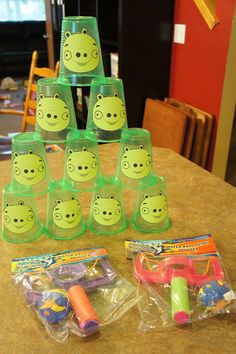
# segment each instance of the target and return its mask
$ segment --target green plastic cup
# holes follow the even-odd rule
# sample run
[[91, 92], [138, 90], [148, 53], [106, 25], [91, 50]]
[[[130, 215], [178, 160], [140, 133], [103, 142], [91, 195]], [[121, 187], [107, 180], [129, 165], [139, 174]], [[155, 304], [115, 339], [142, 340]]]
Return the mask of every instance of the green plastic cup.
[[37, 104], [36, 109], [36, 125], [35, 129], [38, 133], [42, 141], [49, 143], [61, 143], [66, 141], [67, 134], [72, 130], [77, 128], [76, 120], [73, 101], [70, 87], [59, 84], [56, 78], [44, 78], [38, 80]]
[[10, 184], [3, 186], [3, 195], [2, 218], [2, 237], [5, 241], [13, 243], [20, 243], [33, 241], [41, 235], [43, 231], [43, 228], [41, 224], [35, 199], [33, 196], [24, 196], [16, 194], [12, 189]]
[[98, 234], [117, 234], [125, 229], [128, 225], [127, 219], [126, 219], [124, 207], [122, 190], [120, 182], [117, 178], [108, 176], [101, 179], [96, 188], [93, 194], [91, 203], [90, 214], [88, 221], [88, 227], [91, 232]]
[[50, 188], [48, 193], [46, 222], [45, 229], [45, 233], [50, 237], [59, 240], [67, 240], [75, 238], [82, 235], [85, 230], [85, 225], [81, 211], [80, 203], [78, 194], [65, 187], [61, 181], [56, 181], [51, 183]]
[[152, 149], [151, 145], [150, 132], [144, 129], [140, 128], [131, 128], [122, 130], [121, 139], [119, 147], [118, 161], [117, 168], [116, 176], [120, 179], [123, 187], [130, 189], [135, 189], [144, 188], [144, 186], [149, 186], [153, 177], [152, 156]]
[[137, 230], [141, 232], [148, 233], [157, 233], [162, 232], [168, 229], [171, 225], [171, 221], [169, 217], [168, 210], [167, 201], [166, 186], [166, 182], [164, 177], [154, 176], [150, 180], [150, 185], [144, 188], [137, 191], [137, 197], [136, 202], [132, 216], [130, 222], [132, 227]]
[[60, 54], [60, 60], [59, 81], [61, 84], [73, 86], [90, 86], [92, 78], [104, 77], [104, 71], [101, 52], [99, 34], [97, 25], [97, 21], [95, 17], [80, 16], [78, 17], [64, 17], [62, 23], [61, 43]]
[[96, 183], [100, 179], [101, 175], [100, 168], [100, 161], [97, 142], [90, 140], [86, 138], [84, 130], [77, 130], [79, 131], [72, 132], [67, 135], [67, 140], [66, 147], [64, 177], [63, 182], [68, 185], [75, 191], [93, 191]]
[[11, 188], [16, 194], [27, 195], [31, 196], [46, 193], [51, 179], [49, 172], [47, 158], [44, 143], [37, 139], [39, 138], [38, 133], [28, 132], [15, 135], [12, 139], [12, 157], [11, 180]]
[[95, 79], [92, 81], [89, 100], [88, 119], [87, 117], [86, 133], [89, 139], [94, 139], [97, 141], [103, 142], [120, 141], [122, 129], [127, 127], [127, 121], [125, 101], [123, 83], [121, 79], [106, 77], [107, 78]]

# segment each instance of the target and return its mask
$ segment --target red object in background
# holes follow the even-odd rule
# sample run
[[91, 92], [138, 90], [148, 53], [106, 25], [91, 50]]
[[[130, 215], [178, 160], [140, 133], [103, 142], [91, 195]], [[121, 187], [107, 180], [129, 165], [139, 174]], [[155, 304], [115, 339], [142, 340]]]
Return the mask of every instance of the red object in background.
[[[217, 0], [216, 14], [220, 22], [215, 26], [213, 30], [210, 30], [193, 1], [180, 0], [176, 0], [175, 5], [175, 11], [174, 24], [186, 24], [186, 33], [185, 44], [172, 44], [172, 52], [170, 84], [169, 96], [192, 105], [210, 113], [216, 117], [216, 126], [217, 126], [221, 102], [228, 51], [235, 4], [235, 0]], [[209, 159], [207, 168], [211, 171], [215, 143], [216, 131], [215, 127], [212, 140]]]

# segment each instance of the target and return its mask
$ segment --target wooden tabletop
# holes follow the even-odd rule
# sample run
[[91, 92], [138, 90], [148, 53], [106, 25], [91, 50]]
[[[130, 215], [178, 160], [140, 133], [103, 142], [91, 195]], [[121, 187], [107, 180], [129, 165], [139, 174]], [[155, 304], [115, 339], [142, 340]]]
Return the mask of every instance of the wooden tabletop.
[[[87, 230], [84, 235], [76, 239], [68, 241], [56, 241], [43, 235], [35, 241], [25, 244], [11, 244], [1, 240], [0, 272], [0, 307], [1, 311], [0, 330], [0, 354], [60, 354], [110, 354], [163, 353], [172, 354], [209, 353], [236, 353], [236, 316], [233, 314], [221, 316], [195, 323], [191, 326], [158, 331], [142, 334], [138, 331], [139, 319], [137, 308], [134, 308], [120, 320], [102, 328], [101, 332], [92, 338], [82, 339], [71, 334], [67, 344], [59, 344], [50, 338], [31, 310], [26, 307], [24, 301], [11, 281], [10, 265], [12, 258], [29, 256], [87, 247], [105, 246], [109, 253], [111, 262], [119, 273], [135, 284], [132, 272], [132, 262], [126, 259], [124, 253], [124, 239], [165, 239], [194, 236], [210, 233], [214, 236], [215, 242], [235, 290], [236, 287], [236, 189], [210, 173], [171, 151], [166, 149], [153, 148], [154, 167], [156, 174], [166, 176], [169, 212], [173, 224], [170, 229], [158, 235], [148, 234], [141, 234], [130, 227], [120, 234], [113, 236], [98, 236], [91, 233]], [[112, 175], [115, 171], [118, 144], [108, 144], [100, 146], [100, 155], [104, 174]], [[48, 154], [49, 164], [53, 178], [57, 179], [62, 178], [64, 157], [62, 152]], [[0, 166], [0, 185], [10, 182], [10, 161], [1, 161]], [[127, 217], [131, 215], [135, 193], [125, 190], [125, 202]], [[83, 193], [80, 199], [85, 218], [89, 211], [88, 193]], [[41, 219], [45, 220], [45, 196], [39, 199]]]

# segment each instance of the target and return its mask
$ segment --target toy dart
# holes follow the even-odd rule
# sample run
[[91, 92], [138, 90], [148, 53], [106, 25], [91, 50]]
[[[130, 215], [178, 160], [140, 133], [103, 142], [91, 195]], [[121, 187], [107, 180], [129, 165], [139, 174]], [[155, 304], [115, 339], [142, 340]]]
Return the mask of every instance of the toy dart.
[[[142, 282], [162, 284], [169, 284], [171, 287], [171, 312], [172, 318], [176, 323], [181, 324], [190, 323], [190, 309], [188, 291], [188, 286], [201, 286], [210, 281], [215, 280], [224, 280], [224, 274], [219, 261], [216, 257], [200, 258], [195, 259], [182, 256], [173, 256], [162, 259], [149, 259], [145, 253], [138, 253], [135, 262], [135, 275]], [[197, 265], [198, 265], [199, 261], [208, 261], [206, 269], [204, 273], [199, 273]], [[151, 270], [150, 265], [151, 261], [154, 264]], [[148, 270], [144, 264], [145, 260], [148, 266]]]

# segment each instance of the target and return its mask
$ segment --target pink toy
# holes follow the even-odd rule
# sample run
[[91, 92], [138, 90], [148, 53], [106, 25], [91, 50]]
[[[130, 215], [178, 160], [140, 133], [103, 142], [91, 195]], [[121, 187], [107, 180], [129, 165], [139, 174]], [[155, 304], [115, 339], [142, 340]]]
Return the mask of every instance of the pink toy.
[[[151, 271], [144, 267], [144, 261], [148, 259], [146, 253], [138, 253], [135, 262], [135, 274], [137, 278], [143, 282], [152, 283], [167, 284], [171, 285], [171, 301], [172, 317], [175, 322], [181, 324], [190, 322], [190, 312], [188, 292], [188, 285], [195, 286], [200, 286], [212, 280], [224, 280], [224, 274], [219, 261], [216, 257], [202, 258], [198, 258], [196, 259], [183, 256], [172, 256], [161, 259], [151, 259], [154, 264]], [[197, 266], [198, 262], [203, 260], [208, 261], [206, 273], [198, 273]]]

